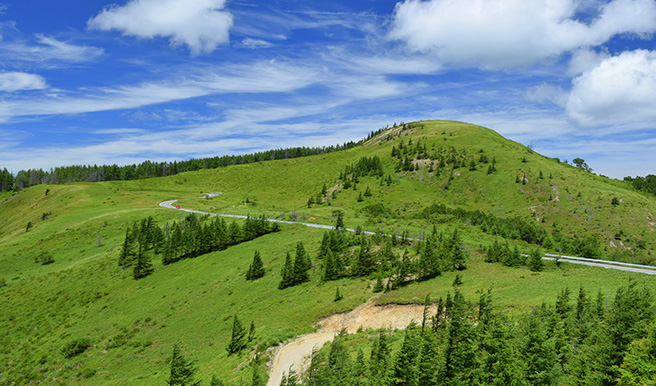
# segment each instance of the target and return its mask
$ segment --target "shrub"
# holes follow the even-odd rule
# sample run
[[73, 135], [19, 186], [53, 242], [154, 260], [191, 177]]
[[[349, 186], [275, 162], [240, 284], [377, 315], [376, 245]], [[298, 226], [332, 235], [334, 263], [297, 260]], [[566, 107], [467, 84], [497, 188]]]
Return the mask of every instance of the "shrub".
[[68, 343], [63, 347], [61, 351], [65, 358], [71, 358], [80, 354], [87, 350], [91, 345], [90, 339], [86, 338], [79, 338]]

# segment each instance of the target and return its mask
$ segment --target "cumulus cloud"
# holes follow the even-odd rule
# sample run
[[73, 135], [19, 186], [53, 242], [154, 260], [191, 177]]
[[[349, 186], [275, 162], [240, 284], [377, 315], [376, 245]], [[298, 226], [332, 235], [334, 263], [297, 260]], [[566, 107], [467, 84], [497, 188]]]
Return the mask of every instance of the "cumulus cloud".
[[134, 36], [142, 38], [169, 37], [171, 46], [187, 45], [193, 54], [213, 52], [219, 44], [226, 44], [229, 40], [229, 30], [233, 22], [233, 15], [224, 9], [227, 0], [132, 0], [125, 5], [121, 6], [115, 4], [105, 9], [87, 22], [88, 28], [108, 31], [113, 30], [121, 31], [125, 35]]
[[388, 38], [404, 42], [410, 51], [434, 53], [443, 62], [459, 66], [472, 66], [487, 69], [515, 68], [534, 65], [580, 48], [603, 44], [616, 34], [627, 33], [644, 35], [656, 32], [656, 3], [652, 0], [614, 0], [604, 5], [597, 5], [598, 15], [589, 25], [581, 21], [577, 16], [579, 2], [572, 0], [537, 0], [533, 1], [517, 0], [473, 0], [469, 1], [451, 0], [407, 0], [396, 5]]
[[600, 64], [573, 80], [573, 86], [568, 99], [566, 108], [568, 116], [574, 121], [583, 126], [597, 126], [620, 125], [651, 121], [656, 120], [656, 51], [636, 50], [605, 59]]
[[38, 90], [48, 88], [44, 78], [38, 75], [34, 74], [19, 72], [5, 72], [0, 74], [0, 91], [11, 92], [26, 90]]
[[568, 75], [573, 76], [577, 76], [595, 67], [610, 56], [608, 53], [604, 52], [599, 53], [593, 50], [587, 49], [582, 49], [573, 53], [570, 61], [568, 71]]

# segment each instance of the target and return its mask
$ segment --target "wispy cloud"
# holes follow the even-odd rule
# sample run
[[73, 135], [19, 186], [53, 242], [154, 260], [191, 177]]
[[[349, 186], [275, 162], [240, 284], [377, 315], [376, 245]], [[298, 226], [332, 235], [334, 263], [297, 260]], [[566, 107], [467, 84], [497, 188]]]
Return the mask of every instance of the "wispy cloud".
[[23, 90], [37, 90], [44, 89], [48, 87], [44, 78], [38, 75], [34, 74], [19, 72], [4, 72], [0, 74], [0, 91], [11, 92]]
[[0, 61], [12, 66], [18, 65], [22, 62], [28, 63], [34, 66], [47, 67], [63, 62], [68, 63], [78, 63], [87, 62], [96, 59], [104, 53], [104, 49], [95, 47], [82, 45], [77, 45], [67, 42], [58, 40], [52, 37], [40, 34], [35, 34], [32, 42], [22, 37], [9, 40], [5, 39], [0, 45]]

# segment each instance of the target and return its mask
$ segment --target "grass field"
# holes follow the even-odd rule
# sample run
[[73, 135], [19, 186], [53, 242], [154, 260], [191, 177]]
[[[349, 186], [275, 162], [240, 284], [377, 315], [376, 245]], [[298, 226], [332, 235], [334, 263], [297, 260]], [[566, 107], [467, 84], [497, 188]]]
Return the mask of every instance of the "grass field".
[[[262, 215], [333, 224], [336, 209], [344, 213], [347, 226], [394, 233], [406, 229], [414, 236], [433, 226], [416, 215], [429, 204], [437, 203], [504, 216], [514, 215], [537, 220], [550, 232], [556, 229], [571, 236], [597, 235], [607, 256], [640, 262], [653, 262], [655, 199], [630, 190], [625, 183], [597, 176], [540, 155], [485, 128], [460, 123], [432, 121], [413, 129], [394, 128], [357, 148], [318, 156], [241, 165], [137, 181], [44, 185], [27, 188], [0, 207], [0, 279], [3, 310], [0, 317], [0, 383], [82, 385], [148, 385], [165, 383], [173, 343], [179, 342], [188, 356], [195, 360], [205, 383], [214, 373], [227, 382], [238, 383], [250, 380], [249, 354], [228, 357], [225, 348], [229, 340], [233, 314], [245, 324], [256, 323], [257, 344], [262, 350], [290, 337], [313, 330], [313, 323], [322, 316], [351, 309], [372, 297], [373, 278], [361, 278], [322, 283], [317, 272], [311, 272], [312, 282], [278, 291], [277, 287], [285, 254], [302, 240], [313, 259], [317, 254], [323, 231], [296, 225], [283, 225], [281, 231], [227, 249], [165, 266], [155, 260], [155, 273], [141, 280], [132, 280], [131, 271], [118, 268], [117, 258], [127, 225], [151, 215], [161, 224], [178, 219], [186, 214], [158, 207], [161, 201], [177, 199], [183, 207], [226, 213]], [[444, 217], [437, 228], [448, 233], [457, 226], [472, 255], [463, 276], [463, 290], [469, 301], [477, 301], [479, 292], [492, 287], [496, 302], [512, 312], [552, 301], [565, 286], [574, 292], [582, 285], [593, 295], [599, 290], [610, 296], [631, 277], [655, 291], [656, 282], [643, 275], [575, 265], [547, 263], [544, 273], [483, 263], [480, 249], [495, 239], [478, 228]], [[469, 158], [484, 153], [496, 158], [498, 171], [489, 175], [482, 166], [471, 172], [466, 166], [437, 175], [426, 162], [413, 172], [395, 172], [396, 160], [391, 157], [391, 149], [411, 140], [424, 142], [428, 149], [443, 147], [466, 148]], [[450, 291], [456, 273], [447, 273], [434, 279], [409, 285], [380, 296], [376, 302], [422, 302], [428, 293], [434, 300]], [[381, 186], [378, 177], [361, 177], [355, 189], [340, 189], [339, 173], [362, 157], [380, 156], [385, 174], [392, 176], [393, 184]], [[72, 339], [89, 337], [92, 347], [78, 357], [64, 358], [60, 349]], [[267, 273], [263, 279], [246, 282], [245, 273], [256, 249], [261, 253]], [[307, 206], [308, 198], [320, 192], [324, 184], [338, 193], [329, 203]], [[54, 263], [41, 266], [33, 260], [43, 252], [53, 253]], [[338, 284], [346, 299], [336, 303], [332, 301]], [[359, 202], [358, 195], [369, 186], [373, 195]], [[198, 199], [205, 192], [222, 192], [221, 197]], [[515, 184], [517, 175], [526, 176], [526, 184]], [[0, 204], [12, 196], [5, 193], [0, 196]], [[610, 205], [614, 196], [621, 201], [619, 205]], [[443, 188], [453, 174], [448, 190]]]

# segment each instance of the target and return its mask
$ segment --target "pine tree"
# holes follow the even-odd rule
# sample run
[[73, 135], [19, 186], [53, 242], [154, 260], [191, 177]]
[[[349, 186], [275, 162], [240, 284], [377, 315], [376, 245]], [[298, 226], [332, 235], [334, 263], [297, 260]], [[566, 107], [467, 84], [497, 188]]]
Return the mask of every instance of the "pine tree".
[[383, 279], [383, 274], [381, 269], [379, 267], [377, 278], [377, 280], [373, 288], [373, 292], [376, 293], [382, 292], [384, 290]]
[[195, 381], [194, 376], [197, 370], [193, 363], [185, 358], [177, 343], [174, 344], [171, 362], [170, 377], [168, 381], [168, 386], [173, 386], [177, 385], [182, 386], [196, 386], [200, 385], [200, 381]]
[[283, 289], [290, 286], [294, 284], [294, 269], [292, 260], [288, 251], [286, 254], [286, 258], [284, 266], [281, 272], [281, 277], [282, 275], [281, 281], [278, 288]]
[[245, 329], [239, 320], [236, 314], [233, 319], [232, 335], [231, 340], [229, 344], [226, 349], [229, 355], [237, 353], [246, 347], [247, 342], [246, 339], [246, 331]]
[[129, 226], [126, 230], [126, 233], [124, 241], [119, 257], [118, 261], [118, 265], [124, 268], [131, 266], [134, 260], [135, 254], [133, 250], [133, 242]]
[[213, 375], [210, 382], [210, 386], [225, 386], [224, 382], [222, 381], [214, 375]]
[[343, 299], [343, 296], [340, 291], [339, 286], [336, 288], [335, 299], [334, 297], [334, 302], [337, 302]]
[[421, 345], [420, 353], [418, 358], [417, 371], [417, 384], [423, 386], [438, 386], [438, 373], [440, 369], [440, 355], [439, 344], [432, 330], [426, 329], [424, 335]]
[[249, 268], [247, 272], [247, 280], [255, 280], [264, 276], [265, 274], [265, 270], [263, 266], [263, 263], [261, 259], [259, 251], [255, 250], [253, 261]]
[[363, 194], [362, 196], [362, 192], [360, 192], [357, 198], [357, 202], [361, 202], [364, 201]]
[[248, 343], [252, 342], [256, 337], [256, 328], [253, 320], [251, 322], [248, 335], [247, 340]]
[[365, 197], [371, 197], [372, 195], [372, 194], [371, 190], [369, 186], [368, 185], [364, 194]]
[[305, 250], [302, 242], [298, 242], [296, 247], [296, 251], [293, 268], [293, 285], [303, 283], [309, 280], [309, 274], [308, 272], [311, 268], [311, 261], [309, 256]]
[[148, 252], [144, 250], [144, 248], [140, 242], [139, 244], [138, 249], [133, 270], [133, 275], [134, 279], [139, 279], [145, 277], [149, 275], [153, 272], [153, 268], [152, 264], [151, 259]]
[[528, 263], [529, 269], [534, 272], [540, 272], [544, 269], [544, 265], [542, 257], [542, 251], [538, 248], [536, 248], [531, 250], [531, 252], [529, 256]]
[[417, 375], [416, 364], [419, 353], [420, 345], [420, 341], [417, 330], [416, 324], [412, 323], [407, 327], [402, 347], [397, 355], [394, 366], [391, 371], [389, 385], [394, 386], [413, 386], [417, 385]]

